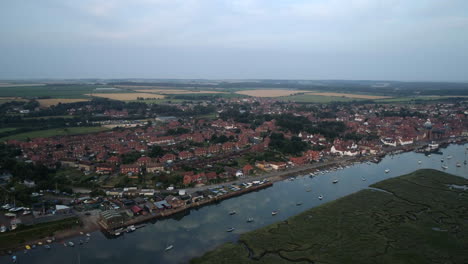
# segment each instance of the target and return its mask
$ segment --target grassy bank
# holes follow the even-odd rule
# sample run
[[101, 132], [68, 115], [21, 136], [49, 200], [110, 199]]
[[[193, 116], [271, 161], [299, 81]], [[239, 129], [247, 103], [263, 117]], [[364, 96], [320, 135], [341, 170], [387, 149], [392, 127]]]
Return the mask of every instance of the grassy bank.
[[54, 129], [40, 130], [17, 134], [6, 137], [0, 138], [0, 142], [13, 139], [18, 140], [25, 140], [29, 138], [45, 137], [60, 136], [68, 135], [83, 134], [104, 131], [108, 128], [100, 127], [70, 127], [68, 128], [58, 128]]
[[0, 233], [0, 250], [3, 250], [16, 248], [27, 242], [54, 236], [54, 232], [73, 228], [81, 225], [81, 221], [76, 217], [72, 217], [66, 219], [50, 222], [38, 224], [31, 226], [20, 226], [17, 230], [9, 232], [4, 233]]
[[468, 185], [468, 180], [434, 170], [420, 170], [413, 173], [380, 182], [371, 186], [385, 191], [371, 190], [367, 189], [304, 212], [287, 220], [241, 235], [239, 243], [228, 243], [192, 261], [192, 263], [400, 263], [464, 263], [468, 257], [466, 247], [468, 240], [467, 204], [468, 200], [467, 192], [460, 189], [450, 189], [449, 184]]

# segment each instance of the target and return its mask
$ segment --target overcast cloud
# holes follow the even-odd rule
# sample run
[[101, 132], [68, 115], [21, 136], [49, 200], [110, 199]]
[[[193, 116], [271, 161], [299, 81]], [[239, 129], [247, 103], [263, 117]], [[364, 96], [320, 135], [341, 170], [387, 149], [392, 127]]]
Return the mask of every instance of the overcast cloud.
[[91, 78], [245, 78], [296, 79], [363, 79], [386, 80], [437, 80], [468, 81], [468, 0], [292, 0], [288, 1], [260, 0], [43, 0], [16, 0], [0, 2], [0, 78]]

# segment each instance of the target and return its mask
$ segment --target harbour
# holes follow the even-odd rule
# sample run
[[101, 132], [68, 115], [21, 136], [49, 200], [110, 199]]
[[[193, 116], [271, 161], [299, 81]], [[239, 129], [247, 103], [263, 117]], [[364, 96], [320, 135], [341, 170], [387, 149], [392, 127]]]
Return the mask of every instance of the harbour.
[[[169, 215], [164, 218], [153, 219], [145, 226], [128, 233], [124, 232], [118, 236], [109, 237], [100, 232], [93, 232], [88, 243], [78, 244], [83, 237], [72, 238], [68, 240], [75, 245], [64, 247], [61, 243], [50, 243], [50, 249], [39, 246], [24, 253], [23, 251], [15, 252], [19, 263], [78, 263], [78, 254], [82, 263], [122, 263], [137, 261], [141, 263], [184, 263], [223, 243], [237, 240], [240, 234], [287, 218], [298, 213], [363, 189], [378, 181], [408, 173], [421, 168], [431, 168], [441, 170], [441, 158], [444, 158], [445, 171], [466, 178], [468, 174], [468, 168], [464, 163], [467, 144], [463, 145], [452, 145], [440, 149], [441, 155], [424, 155], [423, 153], [407, 152], [384, 157], [379, 163], [354, 163], [342, 169], [321, 169], [319, 173], [298, 175], [292, 180], [279, 181], [267, 188], [220, 201], [214, 201]], [[1, 256], [0, 262], [7, 263], [11, 261], [11, 256]], [[141, 222], [128, 224], [138, 225]], [[256, 220], [249, 223], [248, 219]], [[333, 185], [335, 179], [339, 181]], [[235, 210], [235, 214], [229, 214]]]

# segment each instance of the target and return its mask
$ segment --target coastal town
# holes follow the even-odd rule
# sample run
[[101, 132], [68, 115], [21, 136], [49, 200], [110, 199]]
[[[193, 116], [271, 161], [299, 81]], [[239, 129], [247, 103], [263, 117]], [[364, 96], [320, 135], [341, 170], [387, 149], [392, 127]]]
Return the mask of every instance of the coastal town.
[[[87, 102], [61, 105], [70, 117], [87, 113], [100, 118], [92, 123], [108, 129], [101, 132], [65, 136], [41, 137], [25, 140], [7, 140], [4, 146], [18, 151], [15, 160], [39, 170], [54, 171], [54, 176], [45, 182], [39, 176], [5, 169], [0, 176], [1, 186], [13, 194], [21, 188], [22, 196], [12, 195], [2, 201], [1, 232], [8, 232], [23, 224], [27, 226], [75, 217], [79, 223], [74, 232], [88, 232], [100, 229], [112, 236], [133, 231], [147, 221], [171, 216], [193, 208], [271, 186], [273, 181], [306, 174], [311, 176], [329, 169], [339, 169], [352, 162], [375, 162], [390, 152], [416, 150], [426, 152], [436, 151], [441, 142], [464, 142], [468, 137], [468, 114], [466, 102], [455, 102], [412, 104], [380, 104], [360, 102], [351, 103], [310, 105], [279, 101], [272, 98], [249, 97], [245, 98], [224, 98], [194, 103], [173, 103], [168, 106], [176, 115], [159, 115], [149, 107], [138, 113], [139, 119], [133, 118], [131, 109], [102, 108]], [[199, 112], [201, 108], [212, 109], [214, 113], [209, 117], [192, 114], [195, 108]]]

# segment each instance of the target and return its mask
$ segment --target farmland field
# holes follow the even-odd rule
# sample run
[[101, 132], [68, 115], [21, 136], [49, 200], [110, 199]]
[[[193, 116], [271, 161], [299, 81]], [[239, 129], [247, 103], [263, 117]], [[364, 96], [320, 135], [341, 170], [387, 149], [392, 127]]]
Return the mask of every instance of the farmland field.
[[135, 91], [144, 93], [148, 93], [167, 94], [217, 94], [226, 93], [224, 92], [207, 90], [191, 90], [171, 89], [141, 89], [139, 90], [135, 90]]
[[59, 104], [60, 103], [64, 104], [65, 103], [69, 103], [82, 102], [89, 101], [89, 99], [69, 99], [63, 98], [61, 99], [39, 99], [37, 100], [39, 103], [41, 107], [48, 107]]
[[145, 93], [94, 93], [92, 94], [86, 94], [86, 95], [95, 97], [99, 97], [111, 99], [115, 100], [128, 101], [137, 100], [138, 98], [159, 99], [163, 99], [165, 96], [157, 94]]
[[294, 95], [285, 97], [278, 98], [284, 101], [300, 102], [305, 103], [321, 103], [340, 102], [347, 102], [355, 100], [363, 100], [361, 99], [354, 99], [345, 97], [327, 96], [308, 94], [302, 94], [298, 95]]
[[468, 243], [468, 233], [466, 217], [468, 198], [466, 190], [449, 187], [454, 185], [461, 186], [468, 186], [468, 180], [435, 170], [425, 169], [379, 182], [370, 186], [381, 190], [366, 189], [301, 213], [286, 220], [241, 235], [238, 243], [228, 243], [194, 260], [190, 263], [364, 263], [465, 263], [468, 258], [466, 247]]
[[307, 91], [299, 90], [278, 89], [256, 89], [254, 90], [246, 90], [238, 91], [235, 93], [239, 94], [251, 96], [256, 97], [276, 97], [289, 96], [294, 94], [303, 93]]
[[391, 98], [388, 96], [380, 96], [374, 95], [356, 94], [344, 93], [324, 92], [309, 92], [305, 94], [324, 96], [341, 97], [349, 98], [362, 99], [369, 99], [371, 100], [376, 99], [380, 99]]
[[68, 128], [57, 128], [53, 129], [41, 130], [34, 131], [22, 133], [17, 134], [6, 137], [0, 138], [0, 141], [4, 141], [13, 139], [16, 140], [25, 140], [29, 138], [47, 137], [58, 136], [68, 135], [83, 134], [104, 131], [108, 129], [101, 127], [70, 127]]

